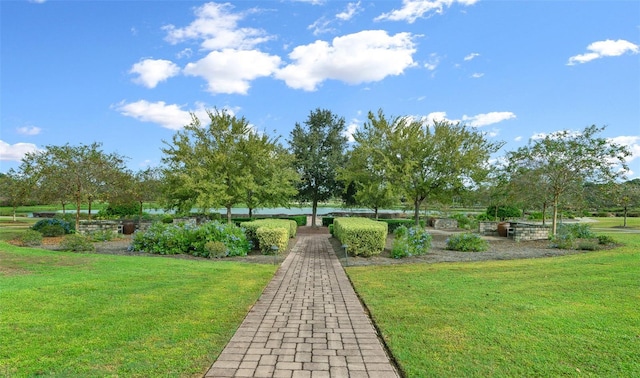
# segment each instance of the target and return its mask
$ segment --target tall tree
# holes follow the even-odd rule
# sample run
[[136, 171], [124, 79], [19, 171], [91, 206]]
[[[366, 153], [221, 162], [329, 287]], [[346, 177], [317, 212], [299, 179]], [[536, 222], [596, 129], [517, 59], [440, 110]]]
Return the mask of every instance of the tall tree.
[[76, 230], [79, 229], [80, 210], [82, 203], [88, 202], [90, 204], [94, 201], [102, 199], [110, 191], [115, 191], [119, 189], [114, 180], [124, 169], [124, 157], [116, 153], [106, 153], [102, 151], [100, 142], [89, 145], [72, 146], [68, 144], [61, 146], [47, 146], [44, 150], [32, 153], [27, 153], [23, 159], [20, 168], [23, 173], [32, 180], [45, 197], [50, 198], [55, 194], [49, 191], [48, 183], [57, 183], [50, 188], [58, 194], [61, 186], [63, 184], [71, 195], [76, 207]]
[[393, 171], [393, 182], [401, 188], [405, 196], [412, 201], [414, 209], [414, 218], [417, 225], [419, 221], [419, 209], [425, 200], [444, 200], [467, 187], [483, 180], [488, 172], [488, 161], [491, 154], [496, 152], [503, 144], [488, 141], [484, 134], [470, 129], [463, 124], [446, 121], [435, 121], [431, 126], [407, 117], [395, 119], [389, 145], [390, 167]]
[[552, 226], [552, 233], [555, 234], [557, 230], [558, 209], [560, 204], [566, 197], [579, 191], [585, 182], [601, 183], [612, 182], [623, 176], [628, 169], [625, 160], [631, 153], [625, 146], [613, 143], [605, 138], [597, 136], [606, 128], [593, 125], [586, 128], [581, 132], [577, 133], [564, 130], [548, 135], [541, 139], [530, 141], [529, 145], [507, 154], [509, 169], [513, 177], [531, 175], [535, 177], [535, 190], [545, 192], [551, 201], [553, 207]]
[[[266, 158], [275, 159], [274, 153], [278, 150], [276, 141], [254, 131], [244, 117], [237, 117], [224, 110], [207, 111], [209, 119], [209, 126], [201, 127], [200, 120], [192, 114], [192, 122], [174, 135], [171, 143], [165, 142], [163, 161], [166, 165], [164, 173], [169, 183], [168, 187], [169, 203], [178, 206], [181, 210], [186, 211], [195, 206], [207, 211], [212, 208], [225, 207], [227, 221], [231, 223], [231, 210], [234, 205], [246, 203], [250, 192], [264, 194], [260, 181], [265, 182], [271, 178], [275, 181], [281, 171], [271, 167], [276, 163]], [[256, 169], [263, 160], [270, 169]], [[286, 186], [286, 180], [279, 183]]]
[[391, 128], [395, 121], [386, 117], [380, 108], [377, 115], [370, 111], [368, 115], [368, 121], [353, 134], [355, 145], [348, 155], [348, 159], [345, 167], [339, 169], [339, 176], [346, 184], [347, 190], [355, 186], [355, 200], [357, 204], [373, 209], [375, 214], [375, 218], [378, 219], [378, 213], [380, 209], [393, 205], [397, 200], [398, 195], [392, 182], [390, 163], [388, 154]]
[[12, 213], [13, 221], [16, 222], [16, 213], [19, 206], [26, 204], [31, 194], [32, 182], [23, 174], [11, 169], [5, 174], [0, 173], [0, 193], [2, 193], [2, 201], [12, 207]]
[[289, 143], [295, 157], [294, 166], [301, 178], [298, 187], [298, 198], [302, 201], [310, 201], [312, 205], [312, 226], [316, 226], [316, 219], [318, 202], [327, 200], [340, 194], [341, 186], [337, 177], [338, 168], [345, 164], [345, 151], [347, 143], [347, 138], [344, 134], [345, 130], [345, 120], [328, 110], [319, 108], [310, 113], [303, 125], [297, 122], [291, 133]]

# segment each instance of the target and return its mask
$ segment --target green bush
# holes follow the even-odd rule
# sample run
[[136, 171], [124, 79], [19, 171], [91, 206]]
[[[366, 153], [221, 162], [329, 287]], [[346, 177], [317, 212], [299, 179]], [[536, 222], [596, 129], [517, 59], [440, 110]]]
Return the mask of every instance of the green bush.
[[394, 240], [391, 253], [392, 257], [399, 258], [423, 255], [427, 253], [431, 246], [432, 238], [430, 234], [420, 227], [415, 227], [407, 228], [403, 226], [397, 228], [394, 234]]
[[61, 227], [64, 231], [61, 235], [66, 234], [70, 234], [72, 229], [71, 223], [59, 218], [49, 218], [40, 220], [34, 224], [31, 228], [33, 230], [38, 231], [42, 233], [43, 228], [51, 230], [50, 226], [57, 226]]
[[274, 254], [274, 246], [278, 248], [278, 253], [284, 253], [288, 246], [289, 238], [289, 231], [287, 228], [279, 227], [271, 228], [273, 227], [259, 227], [256, 231], [256, 235], [260, 249], [263, 254]]
[[556, 235], [552, 236], [551, 241], [551, 248], [564, 249], [574, 249], [576, 241], [574, 236], [569, 233], [562, 234], [558, 232]]
[[134, 235], [130, 249], [136, 251], [144, 251], [150, 253], [167, 255], [172, 254], [190, 254], [201, 257], [210, 257], [210, 253], [206, 247], [207, 242], [215, 241], [223, 242], [227, 249], [227, 256], [245, 256], [252, 247], [243, 230], [233, 224], [221, 223], [213, 220], [197, 227], [182, 223], [178, 224], [166, 224], [159, 222], [153, 224], [144, 232], [137, 231]]
[[578, 244], [577, 249], [579, 250], [583, 250], [594, 251], [599, 249], [599, 245], [597, 243], [590, 241], [580, 241]]
[[327, 227], [332, 224], [333, 224], [334, 218], [335, 217], [322, 217], [321, 219], [322, 223], [322, 226]]
[[39, 246], [42, 244], [43, 236], [39, 231], [31, 230], [27, 230], [21, 234], [19, 239], [21, 244], [24, 246], [28, 246], [32, 247], [35, 246]]
[[209, 241], [205, 243], [204, 248], [208, 255], [208, 257], [219, 258], [224, 257], [228, 255], [228, 248], [223, 242], [219, 241]]
[[380, 221], [384, 222], [388, 224], [388, 233], [394, 233], [396, 229], [403, 226], [406, 228], [410, 227], [415, 224], [415, 221], [411, 219], [381, 219], [378, 221]]
[[488, 244], [486, 240], [482, 239], [480, 235], [472, 233], [461, 233], [450, 236], [446, 241], [446, 249], [451, 250], [466, 252], [475, 252], [486, 251], [488, 248]]
[[92, 241], [97, 242], [109, 241], [114, 239], [115, 235], [114, 231], [108, 230], [97, 230], [87, 234], [87, 235]]
[[98, 217], [109, 218], [118, 218], [138, 215], [140, 211], [140, 203], [133, 201], [132, 202], [120, 203], [110, 203], [103, 209], [98, 212]]
[[172, 224], [174, 221], [173, 217], [170, 215], [164, 215], [161, 220], [162, 223], [167, 224]]
[[40, 226], [39, 232], [45, 237], [54, 237], [61, 236], [66, 234], [64, 227], [58, 224], [47, 224], [41, 227]]
[[295, 237], [297, 232], [297, 225], [296, 221], [287, 219], [270, 219], [259, 219], [254, 221], [241, 223], [243, 228], [244, 228], [247, 238], [253, 242], [254, 246], [262, 250], [259, 240], [257, 236], [257, 229], [261, 227], [270, 228], [285, 228], [288, 232], [289, 238]]
[[329, 232], [332, 235], [334, 235], [334, 226], [335, 225], [331, 224], [328, 226]]
[[296, 222], [297, 226], [306, 226], [307, 222], [307, 216], [305, 215], [292, 215], [294, 216], [284, 217], [279, 218], [282, 219], [292, 220]]
[[385, 248], [388, 227], [387, 223], [359, 217], [336, 217], [333, 222], [334, 228], [334, 235], [343, 245], [347, 245], [348, 251], [353, 255], [367, 257], [380, 254]]
[[451, 216], [451, 218], [456, 220], [458, 224], [458, 228], [470, 230], [471, 229], [477, 229], [478, 227], [478, 221], [475, 217], [471, 216], [461, 213], [456, 213]]
[[616, 244], [616, 242], [614, 238], [612, 236], [608, 235], [598, 235], [597, 238], [599, 244], [602, 245], [611, 245]]
[[584, 239], [595, 238], [596, 236], [591, 230], [591, 225], [584, 223], [575, 223], [569, 224], [566, 223], [558, 225], [557, 230], [557, 234], [564, 235], [570, 235], [574, 238], [579, 239]]
[[66, 251], [81, 252], [91, 252], [95, 251], [95, 247], [91, 240], [83, 235], [79, 234], [70, 234], [65, 237], [60, 244], [61, 249]]
[[486, 214], [496, 217], [495, 216], [501, 220], [505, 220], [511, 218], [518, 218], [522, 216], [522, 211], [518, 208], [514, 206], [508, 205], [501, 206], [497, 206], [497, 213], [496, 210], [496, 205], [487, 207]]

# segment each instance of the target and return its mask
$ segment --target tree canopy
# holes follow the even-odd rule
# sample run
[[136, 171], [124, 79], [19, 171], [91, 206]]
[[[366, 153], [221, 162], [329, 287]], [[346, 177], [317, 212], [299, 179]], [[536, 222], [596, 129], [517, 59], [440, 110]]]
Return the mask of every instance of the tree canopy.
[[319, 108], [310, 113], [307, 119], [303, 124], [297, 123], [291, 133], [289, 143], [294, 156], [294, 167], [301, 179], [298, 184], [298, 200], [303, 201], [310, 201], [312, 205], [312, 226], [316, 225], [317, 206], [319, 201], [324, 201], [340, 194], [342, 186], [338, 179], [338, 168], [344, 166], [346, 160], [345, 153], [347, 138], [344, 134], [345, 130], [345, 120], [328, 110]]
[[563, 130], [532, 141], [526, 146], [507, 154], [508, 170], [512, 180], [518, 180], [525, 176], [530, 189], [546, 194], [553, 206], [552, 233], [556, 234], [557, 228], [558, 207], [561, 201], [571, 194], [581, 190], [585, 182], [600, 183], [607, 183], [623, 177], [628, 168], [625, 161], [630, 154], [629, 149], [597, 135], [606, 128], [593, 125], [578, 133]]
[[261, 134], [252, 129], [245, 118], [232, 115], [228, 111], [215, 109], [207, 112], [209, 119], [209, 125], [203, 127], [196, 116], [192, 114], [192, 122], [174, 135], [171, 143], [165, 142], [167, 147], [163, 148], [165, 168], [164, 173], [167, 180], [167, 190], [168, 206], [187, 212], [194, 206], [206, 211], [220, 207], [226, 208], [226, 219], [231, 223], [231, 210], [234, 205], [243, 204], [253, 206], [288, 203], [290, 196], [293, 192], [292, 171], [286, 164], [288, 158], [283, 153], [283, 149], [265, 134]]

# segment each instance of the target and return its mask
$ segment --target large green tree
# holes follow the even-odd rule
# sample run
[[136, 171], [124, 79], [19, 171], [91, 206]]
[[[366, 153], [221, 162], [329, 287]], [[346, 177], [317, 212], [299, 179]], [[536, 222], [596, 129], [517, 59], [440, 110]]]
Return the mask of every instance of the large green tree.
[[447, 121], [435, 121], [429, 125], [405, 116], [395, 119], [390, 136], [388, 156], [393, 174], [393, 181], [402, 191], [406, 198], [412, 200], [415, 223], [419, 224], [419, 210], [424, 201], [443, 201], [473, 185], [484, 180], [489, 171], [489, 157], [500, 149], [503, 144], [489, 141], [483, 133], [471, 129], [460, 123], [454, 123]]
[[[209, 126], [202, 126], [198, 118], [192, 114], [192, 122], [174, 135], [171, 143], [165, 142], [167, 147], [162, 149], [165, 155], [162, 160], [165, 164], [164, 174], [168, 183], [166, 193], [169, 205], [183, 211], [189, 211], [193, 205], [205, 211], [224, 206], [227, 220], [231, 223], [231, 210], [234, 205], [243, 204], [250, 206], [287, 202], [292, 189], [291, 177], [287, 176], [292, 170], [279, 169], [277, 154], [282, 150], [278, 145], [277, 141], [253, 130], [245, 118], [235, 116], [224, 110], [215, 109], [207, 112], [209, 119]], [[272, 187], [276, 184], [282, 185], [277, 190]]]
[[61, 146], [46, 146], [44, 150], [26, 154], [22, 161], [20, 168], [23, 174], [31, 180], [43, 198], [52, 198], [56, 195], [67, 196], [60, 192], [62, 187], [66, 188], [76, 206], [76, 217], [75, 228], [79, 230], [80, 208], [83, 203], [89, 203], [89, 217], [91, 213], [91, 204], [95, 201], [106, 199], [107, 194], [121, 189], [115, 180], [125, 169], [124, 164], [125, 158], [117, 153], [106, 153], [102, 151], [100, 142], [87, 145], [72, 146], [68, 144]]
[[11, 169], [5, 174], [0, 173], [0, 198], [4, 204], [8, 204], [12, 209], [12, 213], [13, 221], [16, 222], [16, 213], [18, 207], [26, 204], [32, 193], [32, 187], [33, 183], [23, 174]]
[[382, 110], [379, 110], [377, 115], [370, 111], [368, 115], [368, 121], [352, 135], [355, 142], [352, 150], [348, 154], [347, 164], [339, 170], [339, 178], [347, 184], [347, 189], [354, 187], [355, 191], [354, 197], [357, 204], [373, 209], [377, 220], [379, 210], [397, 203], [397, 191], [392, 182], [392, 171], [388, 154], [389, 150], [390, 134], [395, 120], [386, 118]]
[[316, 219], [318, 202], [327, 200], [339, 195], [342, 189], [342, 185], [339, 181], [337, 175], [338, 169], [344, 165], [346, 160], [345, 153], [348, 138], [344, 135], [345, 129], [345, 120], [328, 110], [318, 108], [310, 113], [307, 119], [303, 124], [297, 123], [291, 133], [289, 143], [294, 156], [294, 166], [301, 178], [298, 187], [298, 200], [303, 201], [310, 201], [312, 205], [312, 226], [316, 226]]
[[605, 128], [593, 125], [586, 128], [581, 132], [574, 132], [563, 130], [547, 135], [543, 138], [532, 141], [526, 146], [507, 154], [508, 167], [511, 177], [516, 180], [524, 176], [528, 177], [529, 186], [528, 190], [540, 192], [550, 199], [553, 207], [552, 226], [552, 233], [556, 234], [559, 204], [580, 192], [585, 182], [600, 183], [612, 182], [621, 177], [628, 168], [624, 160], [631, 154], [625, 146], [613, 143], [605, 138], [598, 136]]

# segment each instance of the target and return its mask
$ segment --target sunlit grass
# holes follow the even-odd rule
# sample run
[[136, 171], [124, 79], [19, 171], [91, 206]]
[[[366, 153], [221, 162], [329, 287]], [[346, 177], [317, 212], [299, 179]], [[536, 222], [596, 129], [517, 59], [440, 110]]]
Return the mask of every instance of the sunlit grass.
[[124, 376], [131, 377], [170, 376], [201, 376], [222, 350], [275, 271], [276, 266], [212, 261], [198, 261], [153, 257], [77, 254], [16, 247], [0, 242], [0, 376], [32, 376], [43, 375], [84, 377]]
[[[611, 229], [610, 231], [614, 231], [619, 228], [623, 227], [624, 218], [620, 217], [599, 217], [593, 218], [596, 222], [592, 223], [592, 227], [598, 229], [606, 228]], [[627, 217], [627, 225], [626, 229], [636, 230], [640, 230], [640, 217]]]
[[613, 237], [625, 243], [625, 248], [560, 257], [524, 260], [361, 267], [348, 268], [348, 273], [358, 292], [365, 302], [389, 347], [408, 377], [566, 376], [581, 374], [592, 376], [640, 376], [640, 313], [637, 308], [640, 301], [640, 234], [620, 234]]

